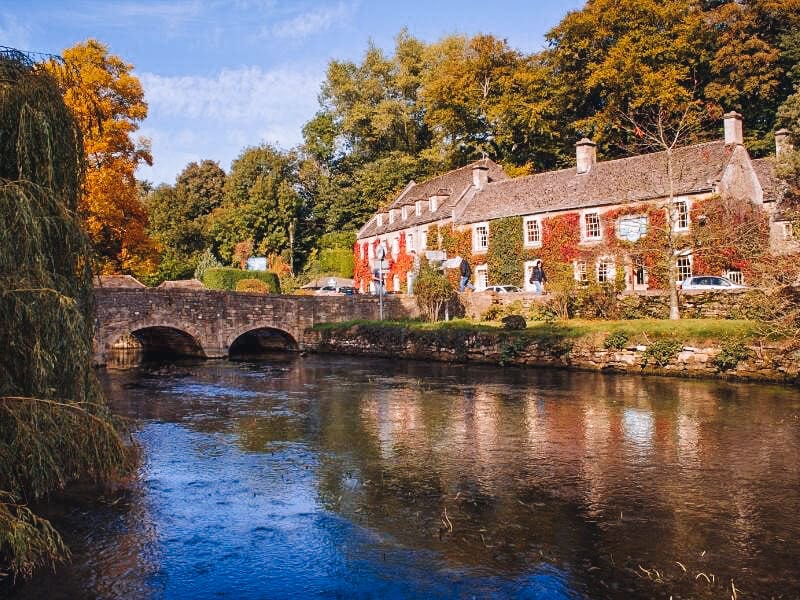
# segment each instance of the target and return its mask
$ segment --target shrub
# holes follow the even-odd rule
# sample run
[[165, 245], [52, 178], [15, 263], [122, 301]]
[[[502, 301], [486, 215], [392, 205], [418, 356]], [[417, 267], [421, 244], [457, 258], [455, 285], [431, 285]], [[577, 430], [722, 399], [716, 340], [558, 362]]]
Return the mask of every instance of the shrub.
[[606, 338], [603, 345], [607, 349], [614, 349], [619, 350], [623, 349], [627, 346], [629, 339], [629, 335], [625, 331], [617, 330], [610, 333]]
[[209, 269], [214, 268], [219, 268], [223, 266], [221, 262], [218, 260], [210, 249], [206, 249], [199, 257], [194, 273], [194, 278], [203, 281], [205, 272]]
[[494, 321], [499, 319], [503, 316], [505, 311], [505, 307], [501, 304], [492, 304], [481, 316], [481, 320], [486, 321]]
[[422, 261], [420, 272], [415, 284], [414, 294], [418, 305], [422, 313], [431, 321], [437, 320], [445, 304], [451, 300], [455, 294], [454, 286], [448, 278], [429, 265], [426, 261]]
[[656, 340], [648, 346], [644, 353], [644, 363], [645, 367], [651, 360], [657, 367], [665, 367], [673, 359], [674, 359], [683, 347], [683, 343], [676, 340]]
[[534, 303], [530, 308], [528, 315], [531, 320], [540, 321], [551, 323], [560, 317], [560, 311], [557, 303], [549, 299], [546, 303]]
[[270, 292], [270, 288], [268, 284], [261, 280], [252, 278], [248, 278], [246, 279], [242, 279], [237, 282], [235, 287], [235, 291], [240, 292], [263, 293], [265, 294]]
[[505, 329], [512, 330], [524, 330], [527, 326], [527, 324], [524, 317], [515, 313], [514, 315], [509, 315], [502, 318], [502, 321]]
[[719, 371], [725, 371], [733, 369], [742, 361], [750, 357], [752, 350], [740, 340], [736, 339], [730, 340], [730, 339], [723, 342], [720, 353], [714, 358], [713, 363]]
[[235, 290], [238, 282], [244, 279], [255, 279], [264, 282], [268, 288], [268, 293], [280, 293], [280, 285], [279, 280], [276, 274], [268, 271], [248, 271], [227, 267], [207, 269], [203, 275], [203, 282], [206, 287], [210, 289], [223, 290]]

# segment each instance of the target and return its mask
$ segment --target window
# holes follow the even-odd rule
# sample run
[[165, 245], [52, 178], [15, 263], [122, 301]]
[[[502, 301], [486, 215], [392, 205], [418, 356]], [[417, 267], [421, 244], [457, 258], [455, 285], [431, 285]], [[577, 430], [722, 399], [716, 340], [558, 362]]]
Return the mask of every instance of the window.
[[633, 265], [634, 285], [639, 286], [643, 286], [647, 284], [647, 273], [645, 264], [643, 258], [639, 256], [634, 257]]
[[614, 275], [613, 270], [613, 264], [606, 260], [602, 259], [597, 262], [597, 279], [598, 283], [607, 283], [611, 281]]
[[783, 227], [783, 240], [788, 241], [794, 239], [794, 235], [793, 224], [792, 222], [787, 221], [782, 223]]
[[437, 210], [438, 206], [438, 199], [435, 197], [431, 197], [430, 200], [430, 210], [431, 212], [435, 212]]
[[428, 230], [424, 228], [421, 232], [421, 250], [427, 250], [427, 244]]
[[414, 237], [413, 233], [408, 233], [406, 237], [406, 248], [407, 252], [410, 252], [411, 250], [415, 250], [414, 243]]
[[488, 246], [488, 225], [486, 224], [475, 225], [474, 234], [474, 239], [473, 244], [475, 251], [482, 251], [487, 250]]
[[422, 202], [421, 200], [417, 200], [415, 204], [415, 212], [416, 216], [421, 216], [422, 212]]
[[740, 270], [734, 269], [730, 269], [724, 272], [724, 276], [728, 279], [734, 284], [740, 285], [744, 285], [744, 279], [743, 274]]
[[647, 215], [638, 215], [634, 216], [628, 216], [620, 218], [618, 225], [618, 238], [634, 243], [647, 234], [648, 220]]
[[689, 227], [689, 213], [687, 201], [677, 201], [675, 204], [674, 219], [675, 229], [679, 231], [682, 230], [687, 230]]
[[377, 216], [377, 226], [380, 227], [383, 225], [383, 215], [384, 214], [380, 213]]
[[402, 220], [406, 220], [408, 217], [408, 207], [405, 205], [401, 207], [401, 216]]
[[678, 281], [682, 281], [692, 276], [691, 256], [682, 256], [677, 258]]
[[585, 223], [585, 239], [601, 239], [601, 227], [600, 218], [598, 213], [587, 213], [584, 215]]
[[394, 222], [395, 218], [395, 209], [390, 209], [388, 215], [389, 213], [389, 224], [391, 224]]
[[485, 290], [488, 286], [488, 273], [486, 265], [480, 265], [475, 268], [475, 286], [477, 291]]
[[575, 279], [579, 282], [584, 283], [588, 281], [587, 266], [585, 261], [576, 261], [574, 264]]
[[529, 217], [524, 220], [525, 238], [525, 245], [531, 246], [540, 245], [541, 243], [541, 229], [539, 219]]

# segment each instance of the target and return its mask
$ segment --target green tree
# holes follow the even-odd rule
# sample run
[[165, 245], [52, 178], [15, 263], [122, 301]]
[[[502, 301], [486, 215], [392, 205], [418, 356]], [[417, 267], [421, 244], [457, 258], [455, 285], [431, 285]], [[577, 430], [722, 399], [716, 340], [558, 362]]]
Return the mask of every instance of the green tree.
[[[212, 214], [211, 232], [216, 250], [223, 261], [232, 264], [235, 244], [252, 238], [255, 253], [262, 255], [286, 252], [293, 256], [290, 263], [303, 255], [309, 210], [298, 190], [297, 157], [293, 152], [281, 152], [268, 145], [246, 148], [233, 163], [225, 184], [225, 192], [223, 204]], [[297, 245], [298, 238], [304, 242], [301, 246]]]

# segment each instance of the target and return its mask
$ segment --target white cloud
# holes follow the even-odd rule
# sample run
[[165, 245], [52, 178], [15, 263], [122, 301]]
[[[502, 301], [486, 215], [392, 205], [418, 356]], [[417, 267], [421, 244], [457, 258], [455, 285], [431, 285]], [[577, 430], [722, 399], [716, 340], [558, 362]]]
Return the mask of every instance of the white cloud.
[[356, 5], [340, 2], [333, 6], [315, 9], [292, 18], [275, 24], [271, 29], [272, 35], [279, 38], [302, 39], [314, 34], [326, 31], [334, 27], [347, 23], [355, 10]]
[[219, 161], [225, 170], [244, 147], [265, 142], [288, 148], [302, 142], [302, 126], [318, 109], [317, 96], [324, 69], [295, 69], [285, 68], [266, 70], [256, 67], [220, 71], [215, 77], [187, 76], [168, 77], [149, 73], [139, 74], [149, 107], [149, 116], [140, 132], [152, 140], [154, 166], [141, 168], [138, 175], [157, 182], [172, 182], [176, 174], [190, 161], [208, 158]]

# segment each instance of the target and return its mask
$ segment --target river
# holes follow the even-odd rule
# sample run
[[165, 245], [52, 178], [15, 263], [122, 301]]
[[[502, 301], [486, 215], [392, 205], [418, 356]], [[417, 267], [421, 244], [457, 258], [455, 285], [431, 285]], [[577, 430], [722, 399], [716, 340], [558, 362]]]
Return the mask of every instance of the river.
[[42, 510], [55, 521], [73, 550], [73, 562], [15, 587], [9, 597], [19, 599], [390, 598], [799, 598], [800, 592], [800, 396], [796, 389], [774, 386], [329, 356], [275, 355], [263, 361], [179, 362], [100, 372], [115, 412], [130, 419], [132, 434], [142, 448], [141, 470], [132, 485], [98, 488], [74, 486]]

